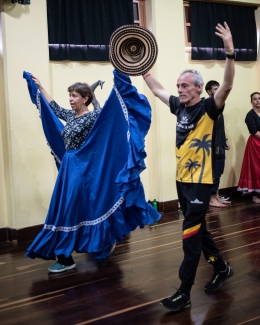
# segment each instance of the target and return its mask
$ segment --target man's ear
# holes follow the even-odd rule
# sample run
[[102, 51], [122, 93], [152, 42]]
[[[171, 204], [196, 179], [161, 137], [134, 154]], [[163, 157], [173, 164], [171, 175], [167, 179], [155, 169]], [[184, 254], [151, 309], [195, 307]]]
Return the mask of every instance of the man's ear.
[[213, 93], [209, 90], [206, 91], [209, 96], [213, 95], [211, 94]]
[[198, 85], [198, 92], [201, 93], [202, 93], [203, 87], [202, 85]]

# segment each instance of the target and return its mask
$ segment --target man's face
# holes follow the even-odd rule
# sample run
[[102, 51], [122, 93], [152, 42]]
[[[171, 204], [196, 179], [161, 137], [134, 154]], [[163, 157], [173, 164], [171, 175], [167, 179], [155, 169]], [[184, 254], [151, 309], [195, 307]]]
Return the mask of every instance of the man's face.
[[202, 85], [196, 86], [194, 84], [194, 77], [193, 73], [184, 73], [179, 77], [177, 81], [177, 85], [180, 102], [184, 104], [188, 107], [195, 105], [196, 103], [200, 101], [200, 93], [202, 89]]
[[210, 97], [214, 95], [216, 91], [219, 87], [218, 85], [215, 85], [211, 87], [211, 90], [207, 91], [207, 92]]

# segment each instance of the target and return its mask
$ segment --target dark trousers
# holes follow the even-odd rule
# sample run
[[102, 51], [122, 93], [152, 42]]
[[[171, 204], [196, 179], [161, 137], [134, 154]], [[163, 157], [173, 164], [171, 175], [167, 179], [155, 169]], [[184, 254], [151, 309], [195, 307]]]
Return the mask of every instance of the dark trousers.
[[65, 257], [66, 256], [62, 254], [57, 256], [58, 262], [59, 263], [66, 266], [69, 266], [74, 264], [74, 261], [71, 255], [70, 256], [69, 258]]
[[211, 195], [213, 195], [217, 194], [220, 182], [220, 179], [224, 171], [225, 163], [225, 151], [224, 147], [219, 147], [218, 150], [219, 154], [216, 154], [214, 162], [214, 177], [212, 190]]
[[207, 229], [205, 218], [209, 204], [211, 193], [212, 185], [204, 184], [186, 183], [176, 182], [179, 201], [184, 216], [183, 227], [183, 243], [184, 259], [179, 270], [179, 276], [182, 282], [182, 286], [186, 284], [186, 290], [190, 290], [194, 282], [197, 269], [201, 254], [202, 251], [205, 258], [209, 263], [213, 265], [216, 270], [220, 270], [225, 265], [220, 253], [214, 241], [212, 236]]

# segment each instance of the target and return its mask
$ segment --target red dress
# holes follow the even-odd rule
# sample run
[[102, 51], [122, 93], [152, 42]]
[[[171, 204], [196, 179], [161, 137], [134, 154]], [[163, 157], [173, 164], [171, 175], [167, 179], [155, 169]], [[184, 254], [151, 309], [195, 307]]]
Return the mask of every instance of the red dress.
[[253, 135], [250, 135], [247, 142], [244, 155], [243, 162], [238, 185], [238, 191], [260, 192], [260, 139], [259, 139]]

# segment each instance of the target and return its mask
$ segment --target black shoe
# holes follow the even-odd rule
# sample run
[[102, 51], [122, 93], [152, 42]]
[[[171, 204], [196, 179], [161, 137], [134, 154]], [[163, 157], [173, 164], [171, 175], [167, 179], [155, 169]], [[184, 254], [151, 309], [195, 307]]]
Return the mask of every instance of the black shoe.
[[224, 201], [227, 201], [231, 198], [229, 196], [223, 195], [219, 195], [220, 199]]
[[223, 282], [233, 276], [234, 272], [232, 267], [230, 267], [228, 263], [225, 262], [226, 266], [226, 270], [224, 271], [214, 271], [214, 273], [212, 279], [204, 286], [205, 291], [211, 292], [219, 290], [221, 287]]
[[177, 312], [183, 309], [186, 309], [191, 307], [191, 303], [190, 299], [187, 295], [183, 293], [179, 290], [177, 290], [177, 292], [172, 296], [168, 298], [166, 298], [160, 301], [160, 304], [169, 310], [174, 311], [172, 312]]

